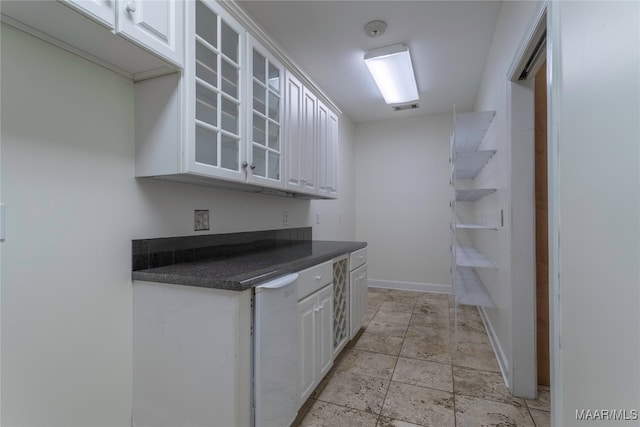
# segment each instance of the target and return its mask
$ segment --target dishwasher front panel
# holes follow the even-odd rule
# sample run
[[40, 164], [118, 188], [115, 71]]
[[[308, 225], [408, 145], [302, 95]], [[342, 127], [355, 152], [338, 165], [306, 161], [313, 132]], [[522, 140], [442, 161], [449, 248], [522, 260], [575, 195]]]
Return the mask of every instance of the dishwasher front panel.
[[254, 427], [288, 427], [295, 419], [298, 409], [297, 375], [298, 369], [297, 342], [298, 335], [297, 312], [297, 274], [290, 274], [255, 288], [254, 347]]

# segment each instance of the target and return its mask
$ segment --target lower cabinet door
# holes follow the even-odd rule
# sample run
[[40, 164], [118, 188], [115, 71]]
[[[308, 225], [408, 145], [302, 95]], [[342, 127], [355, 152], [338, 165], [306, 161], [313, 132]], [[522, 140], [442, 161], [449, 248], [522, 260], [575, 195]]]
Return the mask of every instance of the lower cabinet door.
[[317, 369], [319, 374], [318, 378], [319, 380], [325, 376], [332, 366], [333, 362], [333, 286], [329, 285], [318, 292], [317, 330], [318, 334], [317, 347]]
[[350, 337], [352, 340], [359, 330], [366, 316], [367, 308], [367, 273], [366, 264], [364, 264], [350, 272]]
[[323, 377], [327, 374], [333, 363], [333, 285], [330, 284], [298, 302], [298, 318], [299, 324], [298, 355], [299, 367], [298, 378], [300, 402], [299, 407], [303, 405]]
[[316, 384], [316, 351], [315, 353], [316, 331], [315, 312], [317, 295], [313, 294], [298, 302], [298, 318], [299, 324], [298, 353], [299, 357], [298, 388], [300, 397], [299, 406], [303, 404], [312, 392]]

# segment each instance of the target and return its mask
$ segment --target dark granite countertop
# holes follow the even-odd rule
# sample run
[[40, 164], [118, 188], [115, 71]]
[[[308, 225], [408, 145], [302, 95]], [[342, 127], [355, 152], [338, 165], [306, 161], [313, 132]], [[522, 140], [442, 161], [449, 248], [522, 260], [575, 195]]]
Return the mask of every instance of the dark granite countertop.
[[366, 242], [326, 241], [306, 240], [284, 245], [252, 251], [234, 255], [219, 257], [132, 271], [132, 279], [137, 280], [238, 291], [243, 291], [254, 287], [267, 281], [293, 272], [297, 272], [367, 246]]

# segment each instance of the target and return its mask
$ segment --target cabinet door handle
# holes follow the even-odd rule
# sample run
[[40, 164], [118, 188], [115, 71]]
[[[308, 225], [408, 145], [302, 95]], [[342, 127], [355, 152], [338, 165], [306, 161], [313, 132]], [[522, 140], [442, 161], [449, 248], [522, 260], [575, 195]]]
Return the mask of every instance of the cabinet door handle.
[[320, 310], [324, 310], [324, 304], [319, 307]]
[[250, 167], [251, 170], [255, 170], [256, 166], [253, 162]]
[[319, 312], [320, 311], [320, 307], [315, 307], [314, 310], [314, 312]]
[[126, 6], [126, 10], [130, 13], [134, 13], [136, 10], [135, 4], [132, 2], [128, 2]]

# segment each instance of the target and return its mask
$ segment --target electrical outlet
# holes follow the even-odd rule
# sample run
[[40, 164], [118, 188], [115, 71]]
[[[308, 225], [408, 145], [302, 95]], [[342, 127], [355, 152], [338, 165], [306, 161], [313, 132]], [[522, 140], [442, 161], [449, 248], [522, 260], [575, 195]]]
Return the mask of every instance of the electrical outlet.
[[286, 226], [288, 225], [288, 221], [289, 221], [288, 217], [288, 213], [287, 211], [283, 211], [283, 225]]
[[209, 210], [194, 210], [194, 231], [205, 231], [210, 229], [209, 222]]

